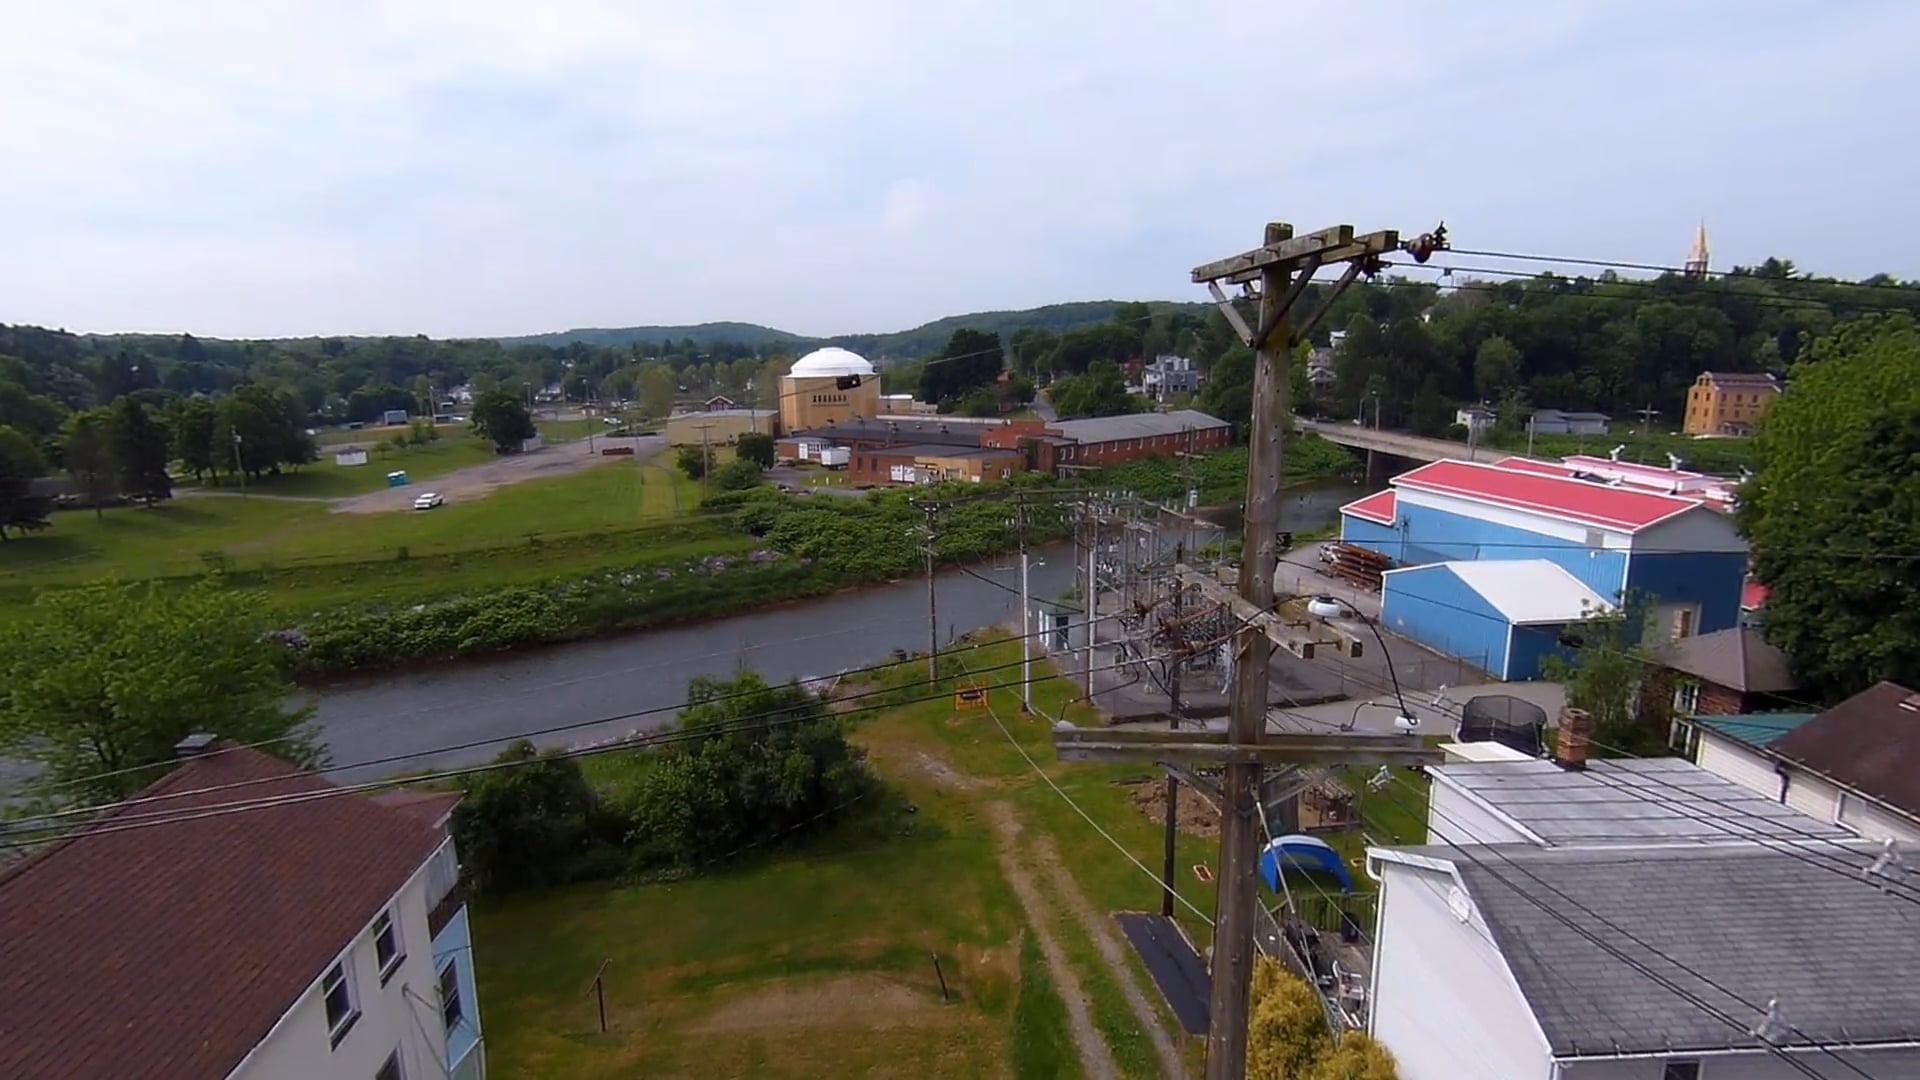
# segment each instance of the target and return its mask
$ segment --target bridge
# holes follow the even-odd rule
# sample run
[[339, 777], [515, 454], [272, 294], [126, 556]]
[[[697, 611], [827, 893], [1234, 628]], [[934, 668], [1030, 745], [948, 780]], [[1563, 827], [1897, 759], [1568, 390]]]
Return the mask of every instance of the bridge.
[[1417, 461], [1448, 459], [1489, 462], [1515, 455], [1510, 451], [1484, 446], [1470, 447], [1466, 444], [1449, 440], [1424, 437], [1398, 432], [1373, 429], [1350, 423], [1312, 421], [1296, 417], [1297, 430], [1315, 434], [1334, 443], [1379, 454], [1386, 454]]

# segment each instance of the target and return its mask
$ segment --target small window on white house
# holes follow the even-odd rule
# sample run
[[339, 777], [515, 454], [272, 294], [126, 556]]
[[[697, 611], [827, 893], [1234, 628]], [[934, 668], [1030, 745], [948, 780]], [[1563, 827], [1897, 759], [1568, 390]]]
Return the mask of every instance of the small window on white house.
[[450, 960], [439, 972], [439, 985], [444, 1026], [447, 1031], [452, 1031], [463, 1019], [463, 1004], [461, 998], [456, 963]]
[[400, 1049], [396, 1048], [383, 1063], [374, 1075], [374, 1080], [405, 1080], [405, 1071]]
[[383, 911], [376, 919], [373, 925], [375, 948], [380, 980], [383, 985], [398, 967], [405, 957], [397, 925], [392, 917], [391, 912]]
[[1697, 1061], [1670, 1061], [1665, 1063], [1661, 1080], [1701, 1080], [1701, 1063]]
[[323, 978], [323, 991], [327, 1024], [332, 1045], [337, 1045], [359, 1015], [353, 983], [350, 960], [343, 959], [332, 967]]

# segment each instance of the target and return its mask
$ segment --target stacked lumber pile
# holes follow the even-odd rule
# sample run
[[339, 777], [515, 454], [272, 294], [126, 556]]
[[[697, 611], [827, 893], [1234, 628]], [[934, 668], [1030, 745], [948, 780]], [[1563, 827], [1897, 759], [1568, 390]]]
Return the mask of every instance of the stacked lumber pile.
[[1332, 559], [1327, 568], [1329, 573], [1352, 585], [1378, 593], [1382, 587], [1382, 573], [1393, 565], [1387, 556], [1367, 548], [1345, 543], [1330, 544]]

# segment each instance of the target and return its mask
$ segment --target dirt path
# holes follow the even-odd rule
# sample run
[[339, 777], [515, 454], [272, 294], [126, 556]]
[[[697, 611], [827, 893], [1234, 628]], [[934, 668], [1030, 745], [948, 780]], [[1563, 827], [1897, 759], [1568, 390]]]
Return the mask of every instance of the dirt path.
[[516, 454], [420, 480], [404, 487], [383, 489], [333, 501], [333, 513], [376, 513], [411, 509], [415, 498], [426, 491], [441, 494], [449, 503], [485, 497], [501, 487], [527, 481], [569, 475], [603, 462], [622, 462], [631, 469], [635, 458], [602, 456], [597, 451], [616, 445], [632, 447], [637, 458], [651, 457], [665, 445], [660, 436], [647, 436], [617, 440], [577, 440], [550, 446], [527, 454]]
[[985, 807], [996, 838], [996, 850], [1004, 877], [1012, 887], [1067, 1010], [1071, 1035], [1088, 1080], [1112, 1080], [1119, 1075], [1118, 1066], [1092, 1018], [1090, 999], [1048, 924], [1051, 914], [1029, 869], [1018, 856], [1022, 828], [1008, 804], [995, 802]]
[[1159, 1060], [1163, 1076], [1174, 1077], [1185, 1075], [1185, 1067], [1180, 1051], [1146, 994], [1142, 991], [1127, 960], [1128, 947], [1121, 939], [1111, 918], [1098, 911], [1083, 893], [1071, 873], [1063, 864], [1052, 838], [1042, 832], [1034, 835], [1031, 846], [1038, 864], [1054, 892], [1081, 923], [1142, 1028], [1149, 1036]]

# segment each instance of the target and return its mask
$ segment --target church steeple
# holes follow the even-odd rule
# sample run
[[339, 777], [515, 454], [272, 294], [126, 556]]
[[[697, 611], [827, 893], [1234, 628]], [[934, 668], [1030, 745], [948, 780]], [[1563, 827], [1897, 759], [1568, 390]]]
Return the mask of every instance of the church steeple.
[[1691, 278], [1703, 278], [1708, 274], [1709, 260], [1708, 240], [1704, 220], [1699, 225], [1684, 267], [1685, 275]]

